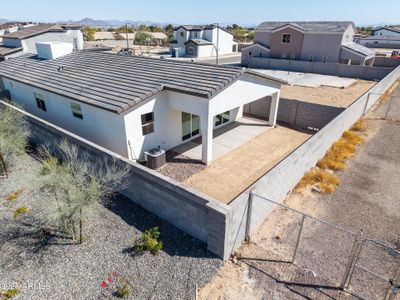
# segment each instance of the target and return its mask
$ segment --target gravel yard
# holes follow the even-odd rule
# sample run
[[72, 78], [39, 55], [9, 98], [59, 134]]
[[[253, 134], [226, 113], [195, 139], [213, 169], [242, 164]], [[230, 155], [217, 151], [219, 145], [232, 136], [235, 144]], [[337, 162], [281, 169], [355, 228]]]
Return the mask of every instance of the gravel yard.
[[348, 87], [344, 88], [331, 87], [327, 86], [313, 87], [307, 87], [292, 85], [282, 85], [281, 90], [281, 98], [297, 100], [305, 102], [313, 103], [338, 107], [347, 107], [376, 84], [375, 82], [362, 80], [358, 80]]
[[[290, 259], [293, 253], [300, 222], [300, 216], [286, 209], [276, 209], [264, 222], [262, 226], [252, 235], [250, 244], [245, 245], [238, 251], [245, 257], [259, 258], [263, 260], [246, 259], [235, 264], [230, 262], [222, 268], [211, 283], [201, 290], [200, 299], [213, 299], [217, 294], [223, 299], [288, 299], [305, 299], [299, 293], [311, 299], [356, 299], [347, 294], [341, 295], [336, 291], [326, 291], [332, 298], [314, 289], [312, 296], [310, 290], [296, 286], [296, 293], [291, 290], [292, 286], [287, 286], [273, 279], [303, 283], [316, 283], [330, 285], [339, 285], [342, 279], [353, 241], [349, 234], [306, 218], [295, 264], [282, 264], [264, 259]], [[338, 188], [332, 195], [323, 195], [307, 190], [300, 194], [292, 193], [283, 201], [286, 205], [313, 216], [356, 232], [362, 231], [364, 237], [380, 240], [400, 250], [400, 204], [399, 200], [400, 190], [400, 157], [398, 151], [400, 147], [399, 129], [400, 109], [400, 87], [394, 93], [396, 103], [392, 103], [391, 116], [395, 121], [376, 120], [376, 113], [380, 114], [382, 109], [386, 111], [387, 102], [368, 115], [366, 138], [366, 142], [349, 161], [347, 170], [336, 173], [342, 181]], [[395, 253], [370, 244], [365, 244], [361, 252], [359, 264], [386, 278], [393, 278], [400, 259]], [[369, 299], [383, 299], [388, 287], [380, 280], [356, 270], [350, 286], [351, 290]]]
[[[221, 260], [206, 250], [206, 245], [189, 236], [122, 197], [115, 199], [106, 207], [99, 205], [96, 216], [85, 227], [86, 239], [82, 245], [71, 244], [71, 240], [62, 236], [41, 237], [40, 231], [31, 225], [34, 212], [39, 211], [44, 204], [44, 200], [39, 197], [25, 199], [21, 196], [13, 205], [26, 204], [30, 211], [19, 221], [14, 221], [10, 212], [5, 206], [5, 197], [15, 191], [26, 188], [23, 178], [29, 173], [34, 174], [38, 173], [39, 163], [29, 155], [19, 158], [9, 179], [0, 179], [0, 262], [0, 289], [17, 288], [22, 292], [16, 299], [107, 299], [111, 299], [111, 292], [115, 291], [115, 286], [106, 292], [101, 286], [102, 281], [108, 278], [115, 271], [121, 276], [127, 277], [132, 285], [131, 299], [193, 299], [195, 285], [204, 286], [222, 264]], [[157, 257], [147, 253], [137, 257], [132, 250], [134, 240], [146, 229], [159, 226], [164, 248]]]

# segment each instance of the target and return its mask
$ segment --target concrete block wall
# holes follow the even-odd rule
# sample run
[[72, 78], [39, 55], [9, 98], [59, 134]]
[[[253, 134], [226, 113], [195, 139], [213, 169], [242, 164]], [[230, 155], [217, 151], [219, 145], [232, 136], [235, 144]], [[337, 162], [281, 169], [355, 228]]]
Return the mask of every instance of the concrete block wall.
[[391, 72], [394, 70], [394, 67], [378, 67], [364, 66], [348, 65], [336, 63], [330, 63], [314, 62], [291, 60], [293, 61], [278, 59], [252, 57], [249, 63], [246, 67], [288, 71], [296, 72], [311, 73], [344, 77], [355, 78], [367, 80], [381, 80]]
[[[376, 85], [354, 102], [353, 104], [343, 111], [323, 128], [296, 149], [280, 162], [247, 190], [232, 201], [229, 205], [232, 209], [229, 215], [228, 221], [232, 223], [229, 226], [232, 230], [227, 232], [230, 244], [229, 248], [234, 249], [239, 246], [244, 239], [245, 235], [246, 221], [243, 222], [242, 216], [247, 214], [247, 205], [250, 191], [258, 195], [279, 203], [287, 194], [291, 192], [306, 172], [316, 165], [317, 161], [323, 157], [332, 144], [342, 136], [343, 132], [350, 128], [395, 82], [400, 79], [400, 67], [398, 67]], [[251, 216], [250, 231], [254, 231], [263, 221], [268, 214], [277, 206], [258, 197], [254, 197], [252, 205]]]
[[[23, 111], [30, 123], [31, 130], [30, 143], [40, 145], [46, 145], [51, 149], [56, 149], [56, 145], [63, 139], [67, 139], [89, 153], [91, 158], [95, 161], [106, 159], [115, 159], [119, 164], [130, 166], [129, 184], [122, 194], [147, 210], [172, 224], [188, 234], [206, 243], [209, 251], [226, 260], [230, 254], [226, 241], [227, 221], [232, 208], [192, 189], [184, 187], [177, 182], [145, 167], [135, 163], [119, 155], [52, 124]], [[6, 105], [3, 101], [0, 105]]]
[[[303, 129], [320, 129], [322, 128], [331, 121], [345, 109], [343, 108], [310, 103], [290, 99], [280, 98], [277, 120], [291, 126]], [[271, 97], [266, 97], [244, 106], [244, 113], [246, 113], [268, 119], [271, 102]]]

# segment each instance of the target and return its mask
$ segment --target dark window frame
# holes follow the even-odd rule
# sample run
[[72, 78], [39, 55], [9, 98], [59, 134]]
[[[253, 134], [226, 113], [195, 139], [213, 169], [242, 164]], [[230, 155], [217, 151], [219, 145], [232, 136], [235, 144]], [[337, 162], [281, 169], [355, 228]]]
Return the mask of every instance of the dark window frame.
[[154, 124], [154, 112], [150, 112], [141, 115], [142, 133], [143, 136], [153, 133], [155, 131]]
[[43, 111], [47, 112], [47, 110], [45, 102], [42, 95], [38, 93], [34, 93], [34, 96], [36, 101], [37, 107]]
[[291, 33], [283, 33], [282, 36], [281, 43], [284, 44], [289, 44], [291, 43], [291, 39], [292, 35]]

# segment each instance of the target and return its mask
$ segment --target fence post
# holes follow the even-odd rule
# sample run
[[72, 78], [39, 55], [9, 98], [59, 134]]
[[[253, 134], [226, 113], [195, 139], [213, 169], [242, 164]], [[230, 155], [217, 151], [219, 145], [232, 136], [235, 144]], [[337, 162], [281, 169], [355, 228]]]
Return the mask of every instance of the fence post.
[[360, 234], [356, 236], [355, 241], [352, 248], [350, 256], [343, 279], [340, 286], [343, 289], [347, 288], [349, 285], [356, 265], [360, 254], [362, 249], [363, 241], [361, 233]]
[[302, 217], [301, 223], [298, 235], [296, 242], [294, 253], [292, 258], [291, 263], [294, 263], [297, 253], [298, 248], [299, 246], [302, 233], [304, 225], [304, 223], [306, 215], [303, 214]]
[[366, 102], [362, 116], [366, 116], [364, 115], [366, 114], [369, 102], [369, 100], [371, 93], [368, 93], [367, 99]]
[[247, 208], [246, 228], [245, 235], [245, 241], [248, 242], [250, 241], [251, 217], [252, 206], [253, 198], [253, 194], [251, 191], [249, 194]]
[[395, 298], [400, 289], [400, 267], [399, 267], [395, 275], [395, 278], [391, 281], [391, 285], [389, 288], [387, 293], [385, 297], [385, 300], [395, 300]]

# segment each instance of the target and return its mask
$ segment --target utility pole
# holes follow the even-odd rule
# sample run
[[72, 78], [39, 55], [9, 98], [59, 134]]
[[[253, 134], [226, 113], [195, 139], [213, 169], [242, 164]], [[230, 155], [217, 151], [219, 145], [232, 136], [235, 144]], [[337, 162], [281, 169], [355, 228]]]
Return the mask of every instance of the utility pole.
[[126, 38], [127, 50], [129, 53], [129, 46], [128, 31], [128, 23], [126, 23]]
[[219, 23], [216, 23], [217, 29], [217, 39], [216, 54], [216, 65], [220, 64], [219, 63]]

